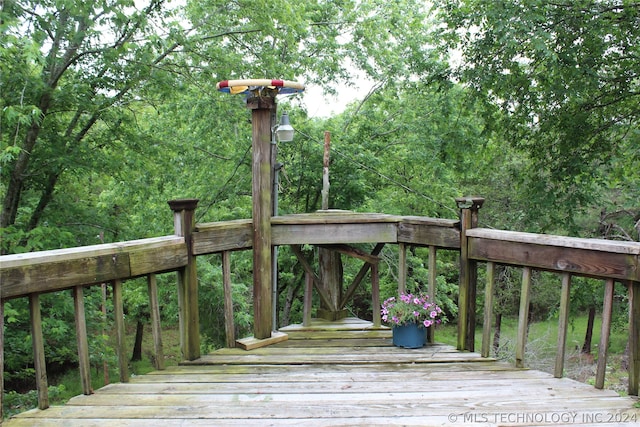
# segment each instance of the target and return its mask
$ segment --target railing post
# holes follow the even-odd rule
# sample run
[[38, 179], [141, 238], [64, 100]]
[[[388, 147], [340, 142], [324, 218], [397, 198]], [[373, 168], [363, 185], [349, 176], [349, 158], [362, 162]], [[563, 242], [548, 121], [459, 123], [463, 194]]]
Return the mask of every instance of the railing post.
[[458, 339], [457, 346], [458, 350], [465, 350], [474, 351], [475, 342], [475, 316], [477, 281], [477, 263], [469, 259], [468, 254], [468, 240], [466, 234], [466, 230], [477, 227], [478, 219], [478, 211], [482, 206], [485, 199], [480, 197], [464, 197], [455, 199], [458, 207], [461, 211], [460, 218], [461, 216], [460, 273], [460, 278], [458, 308]]
[[276, 109], [275, 97], [252, 97], [247, 100], [247, 108], [252, 109], [252, 148], [253, 152], [252, 169], [253, 269], [254, 338], [260, 340], [271, 338], [272, 326], [272, 245], [271, 227], [272, 205], [272, 174], [271, 153], [271, 118]]
[[195, 211], [199, 199], [181, 199], [167, 202], [174, 213], [174, 219], [175, 235], [184, 236], [188, 252], [188, 258], [187, 265], [178, 271], [178, 294], [181, 347], [183, 359], [194, 360], [200, 357], [200, 347], [198, 301], [198, 293], [196, 263], [196, 259], [193, 253], [191, 241], [192, 234], [195, 227]]

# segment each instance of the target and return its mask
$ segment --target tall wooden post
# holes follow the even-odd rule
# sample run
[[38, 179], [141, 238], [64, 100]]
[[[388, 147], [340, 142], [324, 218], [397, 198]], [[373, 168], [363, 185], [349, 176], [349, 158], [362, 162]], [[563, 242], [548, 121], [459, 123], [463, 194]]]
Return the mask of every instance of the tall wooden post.
[[254, 313], [254, 339], [266, 339], [271, 337], [272, 327], [272, 245], [271, 229], [272, 201], [271, 126], [272, 110], [276, 110], [275, 97], [258, 96], [247, 99], [247, 108], [252, 109], [252, 148], [253, 152], [252, 171], [253, 231], [253, 273]]
[[178, 271], [178, 292], [179, 314], [181, 345], [182, 355], [185, 360], [194, 360], [200, 357], [200, 346], [197, 279], [196, 262], [191, 243], [193, 230], [195, 226], [195, 211], [199, 199], [181, 199], [167, 202], [174, 213], [174, 221], [175, 235], [184, 236], [188, 252], [188, 261], [186, 266]]
[[482, 206], [485, 199], [480, 197], [464, 197], [462, 198], [456, 198], [456, 202], [461, 212], [461, 245], [459, 299], [458, 304], [458, 337], [457, 346], [458, 350], [465, 350], [474, 351], [475, 341], [475, 316], [477, 281], [477, 263], [469, 259], [468, 254], [468, 240], [465, 232], [469, 229], [477, 227], [478, 219], [478, 211]]
[[[343, 267], [341, 255], [339, 252], [320, 247], [318, 250], [319, 274], [321, 285], [329, 298], [329, 306], [323, 302], [317, 312], [318, 317], [331, 321], [341, 319], [347, 317], [347, 310], [341, 308], [340, 305], [343, 299]], [[322, 199], [321, 206], [322, 210], [329, 210], [329, 191], [330, 187], [329, 176], [330, 152], [331, 137], [330, 132], [324, 131], [323, 177], [323, 184], [321, 193]]]

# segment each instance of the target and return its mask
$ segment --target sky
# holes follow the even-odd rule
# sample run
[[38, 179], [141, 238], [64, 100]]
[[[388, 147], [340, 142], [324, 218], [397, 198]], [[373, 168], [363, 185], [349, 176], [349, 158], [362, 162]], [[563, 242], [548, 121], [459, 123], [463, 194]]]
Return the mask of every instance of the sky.
[[340, 91], [339, 96], [323, 95], [321, 86], [307, 86], [304, 91], [302, 100], [310, 117], [316, 117], [327, 118], [339, 114], [344, 111], [347, 105], [357, 100], [363, 99], [369, 91], [372, 83], [368, 82], [365, 84], [361, 84], [356, 87], [349, 87], [345, 86]]

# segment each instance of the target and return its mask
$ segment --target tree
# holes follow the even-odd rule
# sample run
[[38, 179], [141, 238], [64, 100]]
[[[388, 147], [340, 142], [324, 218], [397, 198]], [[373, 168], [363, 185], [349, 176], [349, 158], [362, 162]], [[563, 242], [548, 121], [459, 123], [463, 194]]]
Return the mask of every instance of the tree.
[[[442, 38], [445, 49], [459, 49], [463, 56], [451, 74], [471, 87], [484, 99], [504, 111], [503, 119], [494, 123], [509, 143], [529, 158], [515, 180], [527, 196], [530, 228], [540, 230], [579, 232], [576, 213], [587, 207], [599, 205], [612, 194], [635, 189], [611, 180], [612, 176], [630, 174], [637, 185], [638, 153], [638, 135], [636, 131], [640, 117], [639, 77], [640, 63], [640, 4], [621, 0], [537, 1], [440, 0], [436, 2], [440, 17], [447, 24]], [[630, 156], [635, 166], [621, 165], [618, 159]], [[619, 199], [606, 202], [620, 203]]]
[[18, 1], [3, 3], [2, 74], [2, 114], [1, 131], [4, 197], [0, 214], [0, 229], [16, 224], [27, 233], [39, 226], [47, 208], [59, 191], [63, 176], [83, 170], [94, 171], [115, 168], [113, 145], [132, 118], [129, 110], [137, 98], [132, 91], [177, 49], [178, 44], [162, 39], [154, 24], [164, 24], [167, 32], [165, 37], [178, 28], [175, 21], [171, 21], [163, 0], [151, 0], [140, 10], [129, 0], [97, 3], [80, 3], [73, 1]]

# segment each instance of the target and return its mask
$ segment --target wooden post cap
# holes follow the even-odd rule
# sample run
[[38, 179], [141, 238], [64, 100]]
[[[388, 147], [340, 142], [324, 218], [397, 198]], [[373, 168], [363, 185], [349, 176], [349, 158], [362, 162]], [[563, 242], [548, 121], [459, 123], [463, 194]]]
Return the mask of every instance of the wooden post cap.
[[167, 201], [170, 207], [174, 212], [179, 212], [185, 210], [195, 210], [200, 199], [178, 199], [174, 200]]
[[473, 209], [477, 210], [481, 208], [485, 200], [483, 197], [473, 196], [464, 197], [456, 198], [456, 202], [459, 209]]

